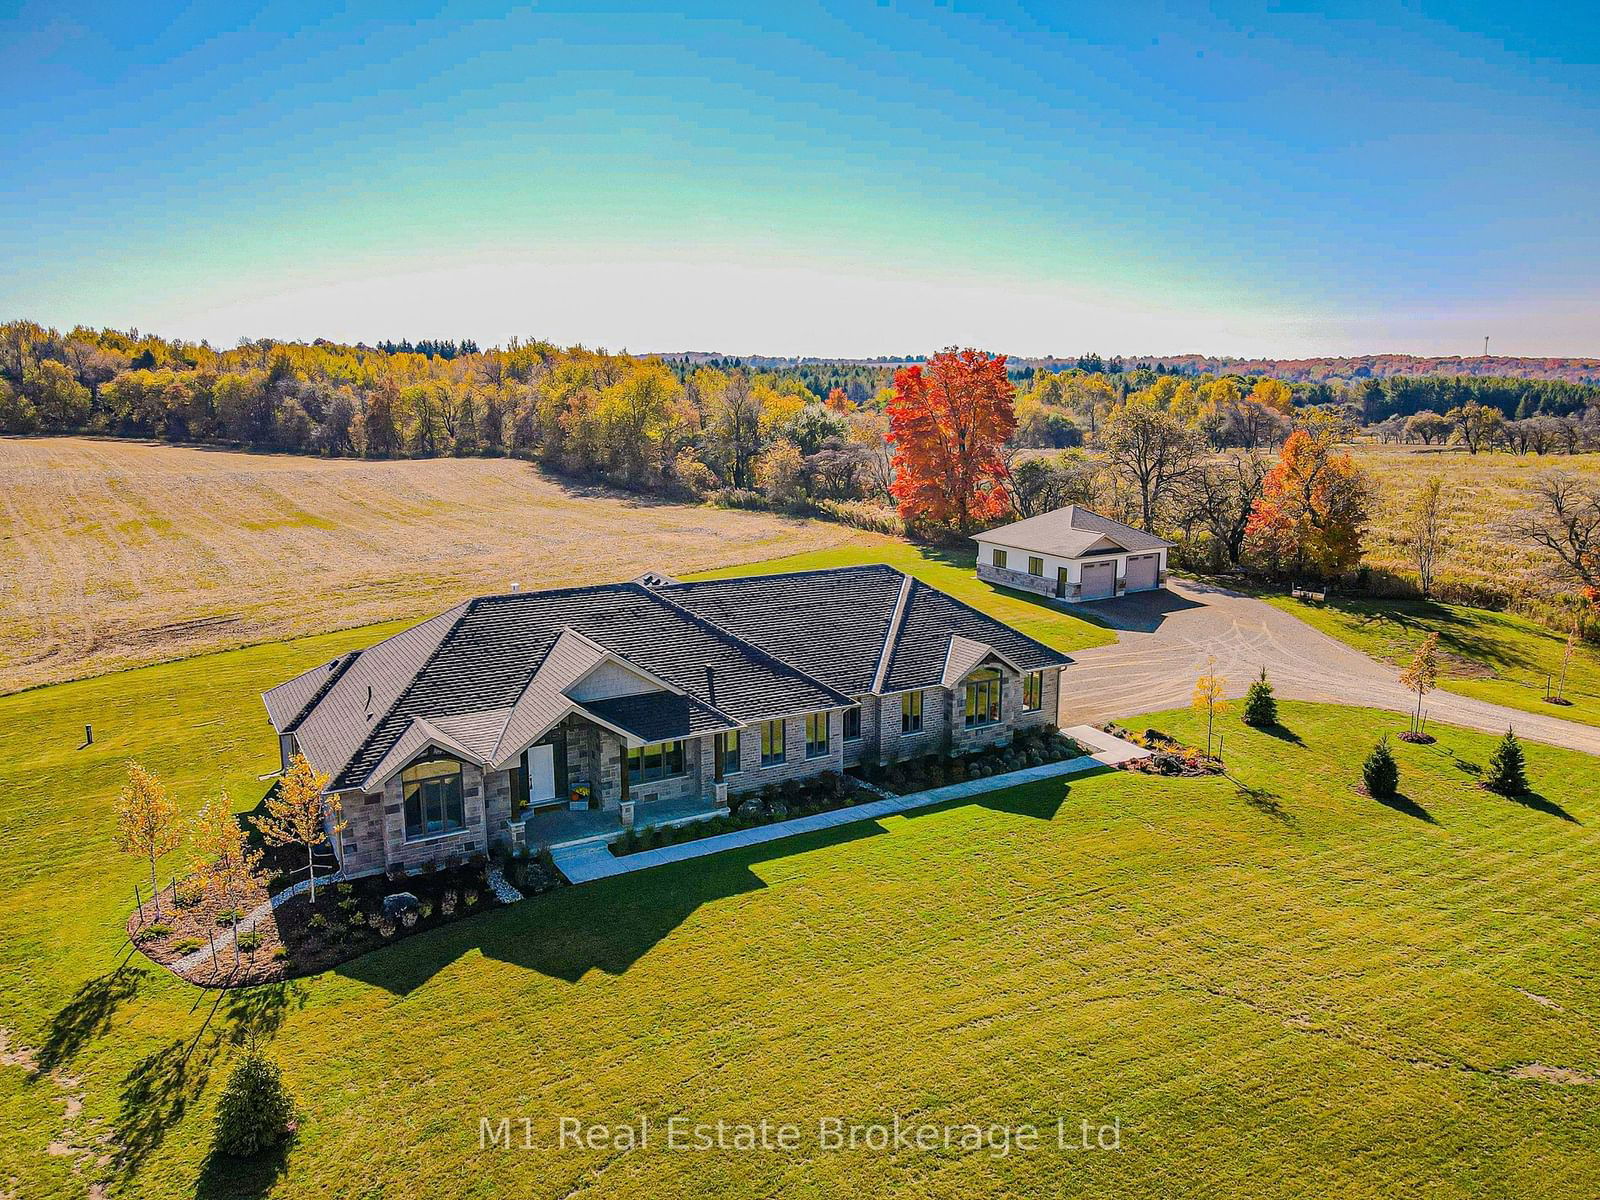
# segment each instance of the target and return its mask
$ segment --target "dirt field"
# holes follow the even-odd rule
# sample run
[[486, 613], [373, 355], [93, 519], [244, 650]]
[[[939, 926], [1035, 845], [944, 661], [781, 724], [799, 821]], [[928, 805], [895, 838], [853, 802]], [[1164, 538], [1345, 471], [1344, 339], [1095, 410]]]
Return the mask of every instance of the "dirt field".
[[511, 586], [544, 587], [630, 578], [649, 568], [684, 572], [874, 539], [838, 525], [659, 502], [561, 483], [520, 462], [506, 460], [334, 461], [83, 438], [0, 439], [0, 693], [238, 645], [397, 618], [423, 617], [464, 597]]

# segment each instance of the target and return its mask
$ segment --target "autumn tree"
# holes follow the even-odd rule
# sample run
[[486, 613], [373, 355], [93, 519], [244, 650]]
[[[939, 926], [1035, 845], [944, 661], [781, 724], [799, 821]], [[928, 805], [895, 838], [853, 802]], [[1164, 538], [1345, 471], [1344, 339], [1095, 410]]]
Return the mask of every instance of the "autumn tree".
[[1411, 505], [1405, 532], [1405, 539], [1419, 574], [1420, 589], [1424, 599], [1430, 599], [1438, 560], [1446, 545], [1447, 535], [1444, 526], [1443, 480], [1435, 475], [1427, 481]]
[[303, 846], [307, 855], [310, 903], [316, 905], [315, 849], [343, 831], [347, 827], [338, 797], [325, 794], [329, 776], [315, 771], [303, 755], [296, 753], [291, 759], [289, 768], [274, 791], [265, 801], [266, 815], [255, 820], [255, 826], [269, 844], [279, 846]]
[[1491, 447], [1503, 431], [1505, 424], [1504, 415], [1496, 408], [1475, 402], [1469, 402], [1446, 412], [1446, 417], [1454, 423], [1457, 434], [1473, 456], [1481, 450]]
[[1242, 558], [1247, 532], [1256, 501], [1261, 494], [1268, 471], [1269, 459], [1256, 452], [1235, 451], [1223, 458], [1208, 462], [1187, 480], [1182, 490], [1180, 502], [1186, 526], [1197, 524], [1209, 535], [1213, 567], [1238, 566]]
[[1226, 712], [1227, 706], [1224, 697], [1226, 679], [1216, 674], [1216, 657], [1208, 658], [1206, 672], [1197, 679], [1191, 703], [1192, 708], [1205, 711], [1207, 719], [1207, 757], [1211, 757], [1214, 721], [1216, 716]]
[[195, 854], [195, 871], [206, 887], [221, 896], [229, 913], [234, 939], [235, 961], [239, 954], [237, 940], [241, 905], [262, 866], [262, 853], [249, 846], [243, 829], [233, 813], [230, 799], [225, 789], [220, 790], [203, 805], [193, 822], [191, 844]]
[[1005, 446], [1015, 432], [1014, 389], [1006, 374], [1006, 358], [968, 349], [949, 349], [925, 363], [902, 367], [894, 376], [894, 395], [888, 407], [895, 477], [891, 489], [903, 519], [967, 533], [984, 522], [1003, 516], [1009, 508]]
[[1247, 530], [1248, 541], [1268, 559], [1279, 565], [1291, 565], [1298, 571], [1311, 567], [1327, 578], [1352, 569], [1359, 563], [1370, 503], [1370, 490], [1364, 475], [1349, 454], [1334, 451], [1332, 439], [1297, 429], [1285, 442], [1278, 461], [1263, 481], [1262, 494], [1255, 500]]
[[120, 851], [145, 857], [148, 864], [151, 889], [156, 915], [160, 917], [157, 860], [177, 847], [182, 835], [177, 807], [158, 777], [134, 761], [127, 763], [128, 781], [120, 793], [116, 809], [115, 844]]
[[1420, 440], [1426, 445], [1431, 445], [1436, 441], [1442, 444], [1447, 441], [1455, 426], [1450, 419], [1436, 412], [1430, 411], [1421, 411], [1405, 419], [1403, 428], [1405, 437], [1409, 440]]
[[1202, 440], [1171, 414], [1148, 404], [1130, 403], [1116, 409], [1103, 431], [1102, 444], [1106, 466], [1137, 488], [1140, 524], [1145, 530], [1154, 531], [1163, 505], [1176, 501], [1176, 486], [1194, 477], [1205, 461], [1206, 449]]
[[1418, 697], [1411, 726], [1411, 734], [1421, 733], [1423, 697], [1436, 686], [1439, 671], [1438, 654], [1438, 633], [1428, 632], [1410, 663], [1400, 677], [1401, 684]]

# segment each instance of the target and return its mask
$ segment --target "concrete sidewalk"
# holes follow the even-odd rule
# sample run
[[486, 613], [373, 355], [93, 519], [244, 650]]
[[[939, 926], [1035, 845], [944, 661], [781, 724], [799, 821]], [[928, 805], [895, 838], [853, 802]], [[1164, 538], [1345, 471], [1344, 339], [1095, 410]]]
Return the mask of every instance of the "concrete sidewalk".
[[1086, 725], [1062, 730], [1093, 752], [1078, 758], [867, 803], [617, 857], [603, 844], [588, 844], [552, 850], [555, 866], [574, 884], [611, 877], [891, 815], [1052, 778], [1072, 775], [1147, 756], [1149, 751]]

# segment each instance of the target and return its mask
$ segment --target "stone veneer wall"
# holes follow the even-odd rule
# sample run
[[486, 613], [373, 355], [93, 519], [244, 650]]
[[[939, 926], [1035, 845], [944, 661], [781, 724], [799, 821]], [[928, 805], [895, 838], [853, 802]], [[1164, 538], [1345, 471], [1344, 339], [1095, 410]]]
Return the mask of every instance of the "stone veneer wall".
[[[843, 742], [843, 761], [846, 766], [853, 766], [873, 759], [877, 752], [879, 705], [874, 697], [860, 697], [861, 721], [861, 737]], [[842, 713], [840, 719], [842, 730]]]
[[471, 764], [462, 764], [464, 828], [458, 831], [406, 841], [402, 787], [399, 773], [386, 784], [383, 795], [384, 837], [387, 865], [397, 865], [409, 871], [426, 868], [449, 857], [484, 851], [488, 849], [483, 771]]
[[[978, 563], [976, 572], [979, 579], [1014, 589], [1026, 591], [1054, 598], [1056, 582], [1053, 577], [1037, 576], [1024, 571], [997, 567], [989, 563]], [[1068, 597], [1077, 589], [1068, 583]]]
[[841, 772], [844, 766], [842, 731], [842, 712], [836, 711], [829, 714], [829, 754], [807, 759], [805, 751], [806, 716], [802, 714], [785, 718], [785, 760], [767, 768], [761, 767], [760, 724], [741, 729], [740, 754], [740, 772], [725, 778], [731, 793], [745, 793], [793, 779], [802, 779], [830, 771]]

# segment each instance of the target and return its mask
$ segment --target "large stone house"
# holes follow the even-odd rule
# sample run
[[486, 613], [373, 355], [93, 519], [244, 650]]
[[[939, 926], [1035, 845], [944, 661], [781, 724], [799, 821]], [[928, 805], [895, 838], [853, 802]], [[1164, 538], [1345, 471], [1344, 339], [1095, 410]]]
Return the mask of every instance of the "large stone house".
[[339, 657], [263, 694], [285, 764], [297, 752], [329, 777], [348, 824], [333, 848], [347, 875], [421, 868], [504, 843], [538, 846], [621, 832], [626, 817], [640, 826], [719, 810], [732, 794], [859, 764], [962, 751], [1007, 740], [1018, 726], [1054, 722], [1064, 656], [910, 576], [882, 565], [689, 583], [651, 574], [633, 582], [478, 597], [366, 649]]

